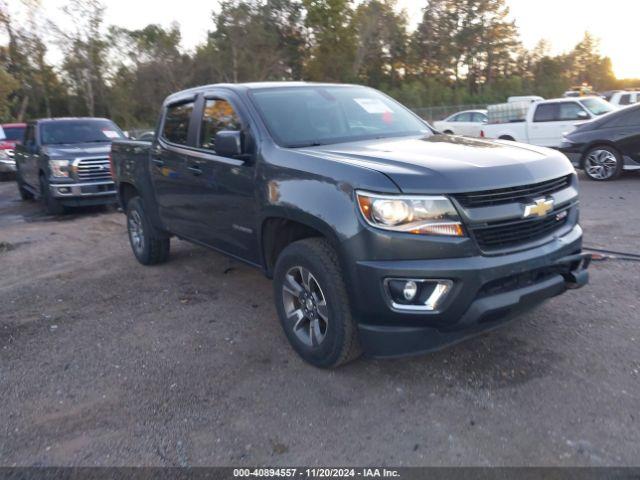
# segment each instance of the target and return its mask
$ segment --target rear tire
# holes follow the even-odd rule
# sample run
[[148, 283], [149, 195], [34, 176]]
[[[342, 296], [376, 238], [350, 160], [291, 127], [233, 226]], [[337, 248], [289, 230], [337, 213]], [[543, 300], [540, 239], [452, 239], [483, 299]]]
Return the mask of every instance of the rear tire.
[[127, 203], [127, 225], [130, 243], [134, 254], [137, 260], [144, 265], [153, 265], [163, 263], [168, 260], [170, 251], [170, 237], [153, 226], [150, 220], [144, 211], [142, 199], [136, 196]]
[[276, 306], [283, 329], [291, 345], [303, 360], [317, 367], [324, 368], [335, 368], [361, 356], [361, 349], [358, 339], [357, 326], [351, 315], [348, 297], [337, 253], [333, 247], [325, 240], [320, 238], [309, 238], [289, 244], [279, 256], [274, 271], [274, 293]]
[[499, 137], [499, 140], [510, 141], [515, 141], [515, 139], [513, 137], [506, 135]]
[[45, 175], [41, 174], [40, 177], [40, 187], [41, 197], [47, 214], [52, 215], [61, 215], [65, 213], [65, 207], [61, 204], [59, 200], [52, 196], [49, 186], [49, 183]]
[[599, 181], [604, 181], [613, 180], [621, 175], [623, 168], [623, 160], [620, 154], [615, 148], [608, 146], [597, 146], [592, 148], [584, 155], [583, 166], [586, 175], [590, 180]]

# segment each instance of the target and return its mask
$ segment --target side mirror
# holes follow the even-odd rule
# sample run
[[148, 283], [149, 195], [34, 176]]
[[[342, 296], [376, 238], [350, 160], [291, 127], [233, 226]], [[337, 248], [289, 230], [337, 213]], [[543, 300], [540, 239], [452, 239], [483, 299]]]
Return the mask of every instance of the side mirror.
[[236, 157], [242, 155], [242, 135], [240, 131], [231, 131], [221, 130], [215, 136], [215, 150], [218, 155], [225, 157]]
[[588, 119], [590, 118], [586, 111], [579, 111], [577, 115], [579, 119]]

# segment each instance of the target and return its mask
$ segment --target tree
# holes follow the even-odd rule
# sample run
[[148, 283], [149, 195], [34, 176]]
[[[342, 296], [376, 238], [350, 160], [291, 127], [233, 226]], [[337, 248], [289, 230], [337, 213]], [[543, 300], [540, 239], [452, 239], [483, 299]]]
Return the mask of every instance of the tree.
[[0, 121], [7, 121], [11, 119], [11, 95], [18, 89], [19, 85], [17, 81], [2, 67], [0, 67]]
[[102, 28], [105, 6], [98, 0], [71, 0], [62, 10], [74, 28], [68, 29], [54, 24], [50, 25], [55, 32], [65, 57], [62, 67], [73, 93], [82, 99], [82, 112], [91, 116], [98, 114], [109, 115], [109, 106], [106, 100], [106, 78], [108, 45]]
[[372, 0], [358, 6], [353, 17], [353, 29], [357, 37], [357, 44], [353, 68], [353, 75], [358, 81], [378, 88], [385, 84], [393, 87], [399, 83], [400, 77], [404, 74], [406, 61], [407, 48], [407, 21], [405, 13], [397, 14], [395, 10], [396, 4], [395, 0]]
[[308, 57], [305, 70], [306, 77], [311, 80], [335, 82], [345, 82], [353, 79], [353, 70], [345, 67], [354, 64], [356, 47], [356, 35], [352, 19], [354, 13], [351, 0], [302, 0], [306, 13], [305, 24], [308, 30]]

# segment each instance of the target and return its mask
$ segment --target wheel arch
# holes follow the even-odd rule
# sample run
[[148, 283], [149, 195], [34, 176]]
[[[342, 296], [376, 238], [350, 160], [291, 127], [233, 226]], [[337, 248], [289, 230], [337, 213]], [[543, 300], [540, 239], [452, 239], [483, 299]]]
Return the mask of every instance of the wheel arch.
[[330, 226], [318, 218], [304, 212], [295, 212], [273, 211], [266, 214], [261, 221], [260, 234], [260, 248], [264, 270], [268, 278], [272, 277], [275, 265], [280, 254], [287, 246], [296, 241], [308, 238], [318, 237], [326, 240], [338, 251], [339, 242], [337, 236]]

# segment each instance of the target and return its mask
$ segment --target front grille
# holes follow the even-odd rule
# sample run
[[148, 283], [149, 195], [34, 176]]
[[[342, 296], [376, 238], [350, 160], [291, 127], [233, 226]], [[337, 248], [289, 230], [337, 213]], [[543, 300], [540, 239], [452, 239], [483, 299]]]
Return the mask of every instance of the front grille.
[[100, 181], [111, 180], [111, 176], [109, 162], [108, 158], [93, 158], [89, 159], [83, 159], [78, 162], [76, 172], [79, 181], [83, 182], [88, 181]]
[[494, 222], [485, 226], [472, 228], [472, 231], [480, 248], [485, 251], [508, 248], [538, 240], [550, 235], [566, 224], [569, 214], [568, 209], [562, 209], [554, 212], [543, 218], [527, 219], [523, 220]]
[[534, 184], [499, 189], [482, 191], [455, 195], [456, 200], [464, 207], [470, 208], [512, 203], [525, 203], [529, 201], [534, 197], [544, 196], [567, 188], [571, 183], [572, 174], [562, 177], [547, 181]]

